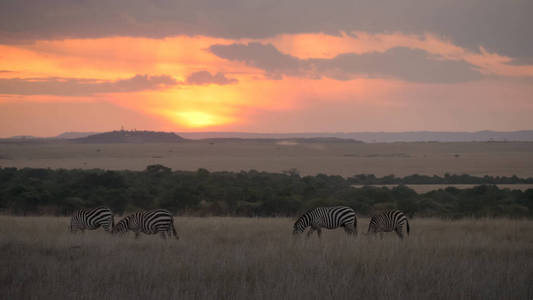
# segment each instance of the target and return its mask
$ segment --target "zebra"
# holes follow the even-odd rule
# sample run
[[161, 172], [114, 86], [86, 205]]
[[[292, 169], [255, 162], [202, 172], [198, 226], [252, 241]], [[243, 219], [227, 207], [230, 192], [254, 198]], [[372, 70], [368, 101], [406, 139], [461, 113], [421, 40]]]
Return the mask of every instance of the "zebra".
[[75, 232], [79, 230], [83, 233], [85, 229], [94, 230], [102, 226], [106, 232], [112, 232], [114, 224], [114, 217], [112, 212], [109, 208], [105, 207], [97, 207], [95, 208], [89, 208], [77, 210], [71, 217], [70, 228], [70, 232]]
[[297, 221], [294, 224], [293, 234], [296, 235], [303, 233], [307, 227], [311, 227], [306, 236], [310, 237], [313, 232], [317, 230], [318, 237], [321, 238], [321, 228], [334, 229], [339, 227], [343, 227], [346, 233], [355, 236], [357, 235], [357, 220], [355, 212], [352, 208], [344, 206], [337, 206], [333, 207], [319, 207], [309, 210], [299, 217]]
[[162, 209], [152, 209], [154, 210], [143, 211], [139, 211], [131, 215], [125, 217], [116, 224], [113, 229], [113, 233], [124, 234], [130, 230], [135, 232], [135, 238], [139, 237], [140, 232], [147, 234], [155, 234], [159, 233], [164, 240], [166, 237], [165, 232], [169, 237], [172, 235], [177, 239], [179, 239], [174, 226], [174, 222], [172, 214], [168, 210]]
[[368, 233], [372, 233], [375, 234], [379, 232], [382, 239], [383, 235], [383, 232], [390, 232], [395, 231], [398, 236], [403, 240], [403, 234], [402, 232], [404, 223], [406, 226], [406, 231], [408, 235], [410, 231], [409, 223], [407, 218], [404, 213], [398, 210], [389, 210], [377, 215], [372, 216], [369, 224]]

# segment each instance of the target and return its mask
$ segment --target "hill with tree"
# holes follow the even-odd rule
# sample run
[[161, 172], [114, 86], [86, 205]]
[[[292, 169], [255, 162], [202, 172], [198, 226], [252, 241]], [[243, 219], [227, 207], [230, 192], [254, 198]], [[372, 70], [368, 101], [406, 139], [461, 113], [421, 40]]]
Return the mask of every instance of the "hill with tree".
[[134, 131], [121, 130], [119, 131], [114, 131], [96, 134], [81, 138], [71, 139], [71, 141], [78, 143], [177, 143], [185, 141], [185, 139], [178, 135], [172, 132], [141, 131], [132, 130]]

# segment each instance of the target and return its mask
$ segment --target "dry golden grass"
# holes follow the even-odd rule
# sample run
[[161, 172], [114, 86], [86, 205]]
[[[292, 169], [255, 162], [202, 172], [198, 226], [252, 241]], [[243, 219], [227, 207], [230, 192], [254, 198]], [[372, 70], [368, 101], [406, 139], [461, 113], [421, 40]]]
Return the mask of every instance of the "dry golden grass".
[[[322, 240], [315, 238], [294, 240], [291, 234], [292, 220], [284, 218], [204, 218], [176, 217], [176, 226], [181, 239], [165, 241], [156, 236], [142, 236], [138, 241], [131, 236], [118, 238], [101, 231], [74, 235], [67, 232], [68, 218], [40, 217], [17, 217], [1, 216], [0, 221], [0, 291], [3, 299], [273, 299], [531, 299], [533, 294], [533, 222], [499, 219], [448, 221], [432, 219], [411, 219], [411, 235], [402, 242], [393, 234], [387, 234], [383, 240], [360, 235], [356, 240], [346, 236], [342, 230], [324, 232]], [[364, 232], [369, 220], [359, 220], [359, 232]]]
[[197, 141], [175, 144], [70, 144], [60, 143], [42, 144], [22, 143], [16, 144], [0, 143], [0, 166], [54, 168], [90, 168], [142, 170], [151, 164], [162, 164], [175, 170], [195, 170], [199, 168], [205, 168], [212, 171], [236, 171], [254, 169], [262, 171], [277, 172], [294, 168], [298, 169], [302, 175], [314, 175], [318, 173], [347, 176], [364, 173], [379, 176], [392, 174], [402, 176], [414, 174], [439, 175], [446, 173], [477, 175], [512, 176], [529, 177], [533, 176], [533, 143], [510, 142], [506, 143], [399, 143], [377, 144], [339, 143], [286, 143], [246, 141], [214, 142]]

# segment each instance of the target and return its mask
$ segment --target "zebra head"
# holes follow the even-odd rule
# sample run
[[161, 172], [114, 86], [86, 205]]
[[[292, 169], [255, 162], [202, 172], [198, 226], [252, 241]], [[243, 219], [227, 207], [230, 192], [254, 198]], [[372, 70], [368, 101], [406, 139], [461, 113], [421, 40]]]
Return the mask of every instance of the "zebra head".
[[129, 230], [128, 222], [127, 218], [125, 218], [121, 220], [114, 226], [113, 227], [111, 232], [114, 234], [118, 233], [121, 235], [125, 233]]
[[107, 231], [111, 233], [112, 233], [115, 226], [114, 214], [113, 216], [112, 214], [111, 218], [111, 222], [110, 227]]
[[114, 233], [113, 232], [115, 225], [114, 221], [114, 217], [115, 216], [111, 215], [108, 222], [102, 225], [102, 226], [106, 232], [110, 233]]
[[379, 223], [376, 217], [377, 216], [372, 216], [370, 220], [368, 230], [366, 234], [367, 235], [372, 234], [376, 234], [379, 230]]
[[294, 224], [293, 229], [293, 235], [297, 235], [303, 233], [305, 229], [309, 226], [309, 219], [306, 212], [306, 214], [302, 215]]

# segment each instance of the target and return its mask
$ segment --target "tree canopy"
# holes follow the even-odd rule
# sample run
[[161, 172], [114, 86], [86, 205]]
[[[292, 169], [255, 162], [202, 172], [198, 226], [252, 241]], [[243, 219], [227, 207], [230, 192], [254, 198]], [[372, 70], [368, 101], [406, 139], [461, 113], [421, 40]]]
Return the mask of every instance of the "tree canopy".
[[[357, 175], [349, 178], [320, 174], [313, 176], [300, 176], [296, 169], [280, 173], [270, 173], [253, 170], [237, 172], [210, 172], [204, 168], [193, 171], [174, 171], [162, 165], [150, 165], [143, 171], [123, 171], [66, 169], [0, 168], [0, 208], [4, 213], [21, 214], [42, 214], [67, 215], [80, 208], [106, 205], [118, 214], [139, 209], [166, 208], [176, 214], [203, 215], [268, 216], [294, 216], [312, 207], [330, 205], [345, 205], [354, 208], [359, 215], [370, 215], [386, 209], [397, 208], [412, 216], [433, 216], [449, 218], [472, 217], [533, 217], [533, 188], [526, 191], [497, 188], [496, 183], [531, 183], [531, 178], [455, 175], [435, 176], [412, 175], [401, 178], [392, 175], [379, 178], [372, 175]], [[420, 194], [402, 184], [423, 184], [479, 183], [473, 188], [461, 190], [451, 187]], [[372, 184], [400, 184], [392, 188], [368, 186]], [[353, 187], [360, 183], [362, 187]]]

